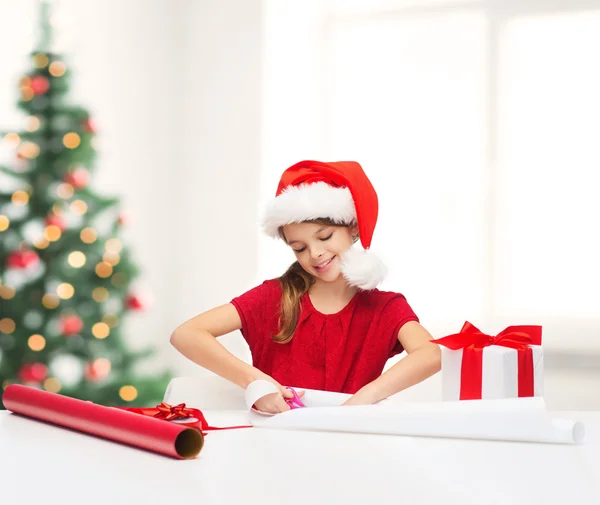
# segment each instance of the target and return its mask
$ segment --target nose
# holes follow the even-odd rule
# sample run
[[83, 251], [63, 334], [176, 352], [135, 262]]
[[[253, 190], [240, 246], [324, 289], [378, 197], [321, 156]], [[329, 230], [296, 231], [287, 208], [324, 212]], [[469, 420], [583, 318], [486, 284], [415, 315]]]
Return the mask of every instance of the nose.
[[324, 255], [324, 251], [317, 248], [312, 248], [311, 251], [311, 256], [316, 260], [320, 258]]

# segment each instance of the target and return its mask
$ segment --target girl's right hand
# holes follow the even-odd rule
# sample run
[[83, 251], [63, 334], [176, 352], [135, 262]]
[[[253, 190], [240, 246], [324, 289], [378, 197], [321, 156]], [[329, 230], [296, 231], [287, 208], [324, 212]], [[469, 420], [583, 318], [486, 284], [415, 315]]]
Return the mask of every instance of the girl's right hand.
[[290, 409], [289, 405], [285, 402], [283, 394], [280, 392], [276, 393], [271, 393], [264, 396], [254, 403], [255, 408], [261, 412], [270, 413], [279, 413], [284, 412]]
[[[281, 413], [290, 410], [290, 406], [286, 403], [285, 398], [293, 398], [293, 393], [289, 390], [281, 385], [271, 378], [269, 376], [268, 380], [277, 386], [280, 392], [267, 394], [254, 403], [255, 408], [266, 413]], [[304, 391], [297, 391], [299, 397], [304, 396]]]

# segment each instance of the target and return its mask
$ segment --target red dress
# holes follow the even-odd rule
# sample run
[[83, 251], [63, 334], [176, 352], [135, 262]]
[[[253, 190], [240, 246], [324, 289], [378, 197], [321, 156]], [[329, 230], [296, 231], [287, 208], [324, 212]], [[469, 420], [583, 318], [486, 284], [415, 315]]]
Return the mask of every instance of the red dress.
[[408, 321], [419, 321], [403, 295], [379, 290], [359, 291], [342, 310], [334, 314], [322, 314], [314, 308], [307, 293], [301, 300], [301, 310], [296, 331], [291, 341], [286, 344], [277, 344], [270, 336], [277, 333], [281, 295], [281, 289], [278, 279], [267, 281], [232, 300], [242, 321], [241, 332], [248, 344], [251, 352], [254, 366], [275, 379], [282, 385], [352, 394], [379, 376], [389, 358], [404, 351], [397, 338], [399, 329]]

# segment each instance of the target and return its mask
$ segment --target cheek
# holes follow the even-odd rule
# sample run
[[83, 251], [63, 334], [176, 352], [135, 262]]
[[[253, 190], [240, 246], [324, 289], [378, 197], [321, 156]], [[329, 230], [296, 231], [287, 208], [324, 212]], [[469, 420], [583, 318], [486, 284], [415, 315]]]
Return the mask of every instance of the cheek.
[[307, 260], [308, 256], [306, 251], [304, 251], [300, 253], [294, 253], [295, 256], [297, 261], [303, 266], [307, 263]]
[[333, 250], [343, 252], [350, 248], [352, 244], [352, 241], [350, 237], [342, 236], [333, 243], [331, 245]]

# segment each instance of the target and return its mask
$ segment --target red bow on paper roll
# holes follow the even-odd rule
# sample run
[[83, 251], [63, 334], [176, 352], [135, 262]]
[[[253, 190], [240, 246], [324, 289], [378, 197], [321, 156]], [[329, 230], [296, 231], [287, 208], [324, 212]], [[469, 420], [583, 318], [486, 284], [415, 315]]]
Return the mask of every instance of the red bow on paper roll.
[[185, 403], [181, 403], [175, 406], [171, 406], [164, 402], [160, 402], [162, 403], [156, 407], [158, 411], [153, 417], [164, 419], [168, 421], [178, 419], [182, 419], [186, 418], [202, 416], [202, 413], [198, 409], [186, 408]]
[[494, 345], [516, 349], [518, 354], [518, 397], [534, 397], [534, 369], [532, 351], [529, 345], [541, 345], [542, 326], [511, 326], [494, 336], [488, 335], [483, 333], [469, 322], [465, 322], [461, 332], [431, 341], [453, 350], [463, 349], [463, 354], [461, 368], [461, 377], [460, 400], [482, 399], [483, 355], [483, 348]]
[[175, 421], [185, 419], [190, 419], [190, 424], [186, 423], [187, 426], [198, 429], [203, 432], [215, 430], [246, 428], [252, 427], [250, 426], [213, 427], [209, 425], [201, 411], [195, 408], [187, 408], [185, 403], [181, 403], [177, 405], [173, 406], [163, 402], [154, 408], [142, 408], [116, 407], [118, 408], [146, 416], [154, 417], [168, 421]]

